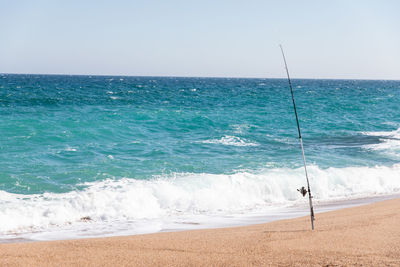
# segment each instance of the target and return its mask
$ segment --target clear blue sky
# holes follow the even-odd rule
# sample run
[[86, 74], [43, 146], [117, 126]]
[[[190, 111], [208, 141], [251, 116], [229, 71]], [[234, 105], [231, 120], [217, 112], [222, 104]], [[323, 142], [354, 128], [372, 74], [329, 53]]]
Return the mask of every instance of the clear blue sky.
[[292, 77], [304, 78], [400, 79], [400, 1], [393, 0], [293, 1], [261, 1], [253, 0], [243, 1], [205, 0], [199, 1], [155, 0], [132, 1], [116, 0], [112, 1], [0, 0], [0, 73], [94, 74], [111, 75], [200, 76], [227, 77], [263, 77], [267, 78], [284, 77], [283, 64], [278, 44], [283, 43]]

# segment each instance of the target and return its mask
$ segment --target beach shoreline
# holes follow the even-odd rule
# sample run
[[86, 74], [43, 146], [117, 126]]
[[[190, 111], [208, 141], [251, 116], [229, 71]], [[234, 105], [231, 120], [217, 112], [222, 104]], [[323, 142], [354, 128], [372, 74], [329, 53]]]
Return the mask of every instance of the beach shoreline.
[[[208, 229], [215, 229], [256, 225], [287, 219], [293, 219], [309, 215], [308, 199], [304, 199], [304, 203], [297, 203], [290, 206], [278, 206], [267, 210], [251, 211], [242, 214], [202, 215], [187, 217], [183, 216], [167, 218], [163, 221], [164, 225], [159, 229], [149, 227], [143, 231], [144, 221], [140, 224], [138, 229], [129, 230], [128, 228], [124, 230], [120, 228], [117, 230], [108, 229], [103, 232], [94, 230], [90, 230], [91, 227], [98, 228], [96, 222], [87, 221], [82, 229], [72, 227], [68, 230], [60, 226], [42, 230], [38, 229], [31, 232], [19, 233], [2, 236], [0, 239], [0, 244], [9, 243], [13, 243], [45, 241], [55, 241], [79, 239], [94, 238], [116, 237], [149, 234], [165, 232], [172, 232]], [[400, 198], [400, 194], [386, 194], [366, 197], [359, 197], [347, 199], [330, 200], [328, 201], [314, 200], [314, 210], [315, 214], [363, 205], [396, 198]], [[155, 224], [150, 219], [147, 224]], [[132, 226], [133, 228], [138, 226], [138, 224]], [[114, 228], [118, 228], [117, 224]]]
[[290, 266], [313, 265], [361, 265], [398, 266], [400, 262], [400, 197], [370, 204], [316, 214], [315, 231], [310, 230], [309, 216], [255, 225], [228, 228], [210, 229], [160, 233], [119, 237], [99, 238], [5, 244], [0, 244], [0, 264], [12, 266], [17, 265], [38, 265], [42, 266], [61, 265], [133, 265], [138, 266], [161, 265], [178, 266], [209, 265], [213, 266], [274, 265]]

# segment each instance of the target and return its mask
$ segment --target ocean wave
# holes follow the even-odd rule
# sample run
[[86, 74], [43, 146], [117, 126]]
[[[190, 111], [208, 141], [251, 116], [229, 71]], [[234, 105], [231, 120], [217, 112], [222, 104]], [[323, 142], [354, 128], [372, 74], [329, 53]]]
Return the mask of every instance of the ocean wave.
[[362, 134], [370, 136], [374, 136], [379, 137], [379, 139], [380, 143], [376, 144], [372, 144], [364, 145], [363, 148], [371, 150], [380, 151], [381, 151], [392, 156], [396, 157], [400, 156], [400, 128], [396, 129], [398, 130], [390, 131], [386, 131], [366, 132], [362, 132]]
[[[115, 222], [142, 222], [146, 220], [169, 218], [176, 216], [211, 216], [217, 214], [228, 215], [232, 214], [266, 210], [271, 207], [296, 205], [308, 201], [295, 190], [305, 185], [304, 170], [300, 168], [296, 169], [277, 168], [256, 172], [244, 171], [229, 175], [184, 173], [166, 177], [157, 177], [151, 180], [139, 180], [127, 178], [116, 180], [111, 179], [83, 184], [86, 189], [64, 193], [48, 193], [31, 195], [13, 194], [0, 190], [0, 234], [7, 234], [37, 231], [44, 231], [50, 228], [75, 225], [86, 221], [109, 224]], [[355, 167], [322, 169], [316, 166], [310, 166], [309, 170], [311, 185], [315, 201], [320, 202], [395, 193], [400, 192], [400, 164], [389, 167], [382, 166], [370, 167]]]
[[398, 130], [388, 131], [384, 131], [366, 132], [362, 132], [362, 134], [371, 136], [375, 136], [390, 137], [396, 138], [400, 139], [400, 128], [396, 129]]
[[239, 137], [226, 135], [219, 139], [214, 139], [201, 141], [201, 143], [212, 144], [219, 144], [231, 146], [258, 146], [259, 144], [254, 142], [250, 142], [244, 139], [242, 139]]

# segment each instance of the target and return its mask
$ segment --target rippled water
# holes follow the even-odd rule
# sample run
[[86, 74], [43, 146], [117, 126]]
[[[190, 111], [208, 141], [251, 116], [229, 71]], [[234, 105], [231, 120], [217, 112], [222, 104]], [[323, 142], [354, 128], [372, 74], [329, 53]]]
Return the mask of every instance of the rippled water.
[[[81, 218], [87, 217], [100, 228], [109, 224], [142, 223], [150, 219], [162, 224], [162, 219], [235, 214], [265, 210], [284, 205], [292, 205], [304, 201], [295, 189], [304, 184], [300, 147], [298, 142], [296, 123], [286, 79], [268, 79], [188, 78], [27, 75], [4, 75], [0, 76], [0, 231], [4, 235], [33, 231], [45, 231], [82, 224]], [[310, 165], [311, 183], [317, 201], [396, 193], [400, 191], [400, 81], [322, 80], [293, 80], [295, 94], [308, 164]]]

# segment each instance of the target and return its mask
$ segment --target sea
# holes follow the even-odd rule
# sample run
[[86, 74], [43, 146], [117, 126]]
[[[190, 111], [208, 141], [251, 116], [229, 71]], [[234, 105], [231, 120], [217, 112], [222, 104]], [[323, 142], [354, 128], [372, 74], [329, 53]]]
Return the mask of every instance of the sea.
[[[287, 79], [203, 78], [53, 75], [34, 75], [0, 74], [0, 241], [64, 239], [135, 234], [249, 224], [308, 214], [308, 198], [301, 195], [296, 189], [307, 185], [291, 96]], [[400, 194], [400, 81], [378, 80], [345, 80], [293, 79], [292, 83], [296, 102], [315, 209], [317, 213], [333, 203], [343, 203], [365, 199], [377, 199]]]

